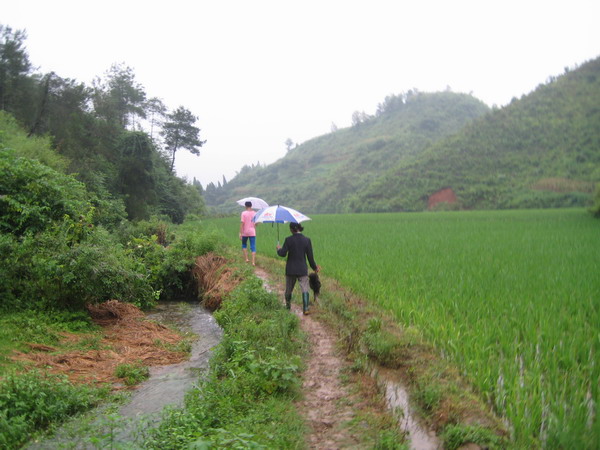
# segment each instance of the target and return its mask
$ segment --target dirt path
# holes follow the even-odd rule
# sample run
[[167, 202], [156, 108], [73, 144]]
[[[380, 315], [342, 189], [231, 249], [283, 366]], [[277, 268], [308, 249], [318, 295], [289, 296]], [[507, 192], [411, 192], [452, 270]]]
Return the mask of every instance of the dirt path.
[[[304, 374], [303, 389], [303, 397], [298, 405], [301, 412], [306, 419], [310, 428], [310, 434], [306, 440], [312, 449], [329, 449], [356, 448], [360, 447], [360, 438], [347, 426], [355, 416], [352, 399], [354, 395], [350, 390], [350, 386], [342, 384], [340, 376], [347, 363], [336, 350], [335, 345], [336, 340], [334, 334], [310, 315], [303, 315], [301, 307], [296, 304], [292, 304], [292, 312], [300, 318], [300, 325], [310, 340], [310, 356], [306, 362], [307, 368]], [[283, 281], [274, 280], [268, 272], [261, 268], [255, 267], [255, 274], [264, 281], [267, 290], [277, 293], [283, 299]]]

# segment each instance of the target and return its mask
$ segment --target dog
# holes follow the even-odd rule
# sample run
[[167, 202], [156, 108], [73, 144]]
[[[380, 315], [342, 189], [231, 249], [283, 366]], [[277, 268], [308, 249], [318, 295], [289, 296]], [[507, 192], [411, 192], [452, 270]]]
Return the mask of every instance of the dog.
[[311, 272], [308, 277], [309, 277], [309, 285], [311, 290], [313, 291], [313, 295], [315, 303], [316, 303], [319, 295], [320, 294], [321, 284], [318, 274], [315, 272]]

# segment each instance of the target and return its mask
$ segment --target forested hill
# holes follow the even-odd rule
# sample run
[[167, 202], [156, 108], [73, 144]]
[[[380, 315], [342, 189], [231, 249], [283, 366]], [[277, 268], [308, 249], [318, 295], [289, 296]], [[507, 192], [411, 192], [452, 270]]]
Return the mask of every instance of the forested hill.
[[207, 204], [220, 212], [228, 212], [240, 210], [234, 201], [245, 196], [258, 196], [270, 203], [288, 205], [307, 212], [341, 212], [350, 211], [347, 200], [386, 172], [389, 168], [417, 156], [432, 144], [455, 133], [476, 118], [486, 114], [490, 109], [482, 102], [469, 95], [449, 92], [433, 93], [422, 93], [411, 91], [405, 94], [388, 96], [379, 106], [375, 116], [357, 115], [353, 118], [353, 126], [310, 140], [290, 150], [285, 157], [268, 166], [246, 166], [232, 180], [217, 188], [210, 184], [204, 193]]
[[221, 213], [236, 210], [235, 200], [249, 195], [262, 197], [270, 203], [293, 206], [305, 212], [357, 212], [420, 211], [428, 208], [485, 209], [585, 206], [591, 205], [593, 189], [600, 180], [600, 57], [560, 76], [550, 78], [533, 92], [500, 109], [489, 110], [484, 104], [467, 95], [452, 93], [413, 93], [385, 98], [374, 117], [363, 117], [352, 126], [311, 140], [291, 150], [284, 158], [266, 167], [244, 167], [236, 177], [218, 188], [209, 185], [205, 193], [206, 202]]
[[594, 185], [600, 181], [600, 57], [540, 86], [532, 93], [475, 121], [456, 135], [432, 145], [424, 152], [410, 160], [404, 159], [388, 170], [382, 177], [354, 192], [348, 203], [352, 211], [391, 211], [422, 210], [428, 207], [430, 196], [442, 190], [453, 193], [457, 202], [442, 206], [457, 209], [486, 209], [585, 206], [590, 204]]

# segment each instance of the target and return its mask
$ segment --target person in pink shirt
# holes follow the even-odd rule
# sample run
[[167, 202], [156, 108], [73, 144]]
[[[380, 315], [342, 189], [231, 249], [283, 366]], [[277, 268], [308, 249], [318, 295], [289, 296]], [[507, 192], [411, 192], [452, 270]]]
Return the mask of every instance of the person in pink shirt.
[[255, 266], [256, 246], [256, 235], [255, 222], [252, 220], [257, 212], [252, 210], [252, 203], [248, 200], [245, 204], [245, 210], [241, 214], [241, 220], [239, 236], [242, 242], [242, 248], [244, 257], [246, 262], [249, 262], [247, 247], [248, 240], [250, 241], [250, 245], [252, 258], [252, 265]]

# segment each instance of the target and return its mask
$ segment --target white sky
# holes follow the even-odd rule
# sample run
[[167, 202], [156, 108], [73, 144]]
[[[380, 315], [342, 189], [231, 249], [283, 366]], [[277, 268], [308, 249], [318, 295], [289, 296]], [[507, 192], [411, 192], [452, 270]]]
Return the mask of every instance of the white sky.
[[27, 47], [31, 62], [42, 72], [54, 71], [63, 78], [73, 78], [90, 85], [94, 77], [103, 76], [114, 62], [130, 66], [149, 97], [160, 97], [171, 111], [182, 105], [197, 115], [201, 139], [207, 139], [199, 158], [181, 150], [177, 155], [176, 168], [178, 175], [200, 180], [204, 184], [232, 178], [245, 164], [271, 163], [284, 156], [287, 137], [297, 144], [329, 132], [333, 122], [340, 128], [349, 126], [354, 110], [372, 114], [388, 94], [399, 94], [413, 88], [427, 92], [444, 90], [449, 85], [454, 92], [469, 92], [489, 105], [505, 105], [513, 98], [530, 92], [547, 78], [600, 55], [600, 1], [596, 0], [387, 0], [306, 0], [293, 2], [285, 0], [102, 0], [0, 0], [0, 24], [28, 31]]

